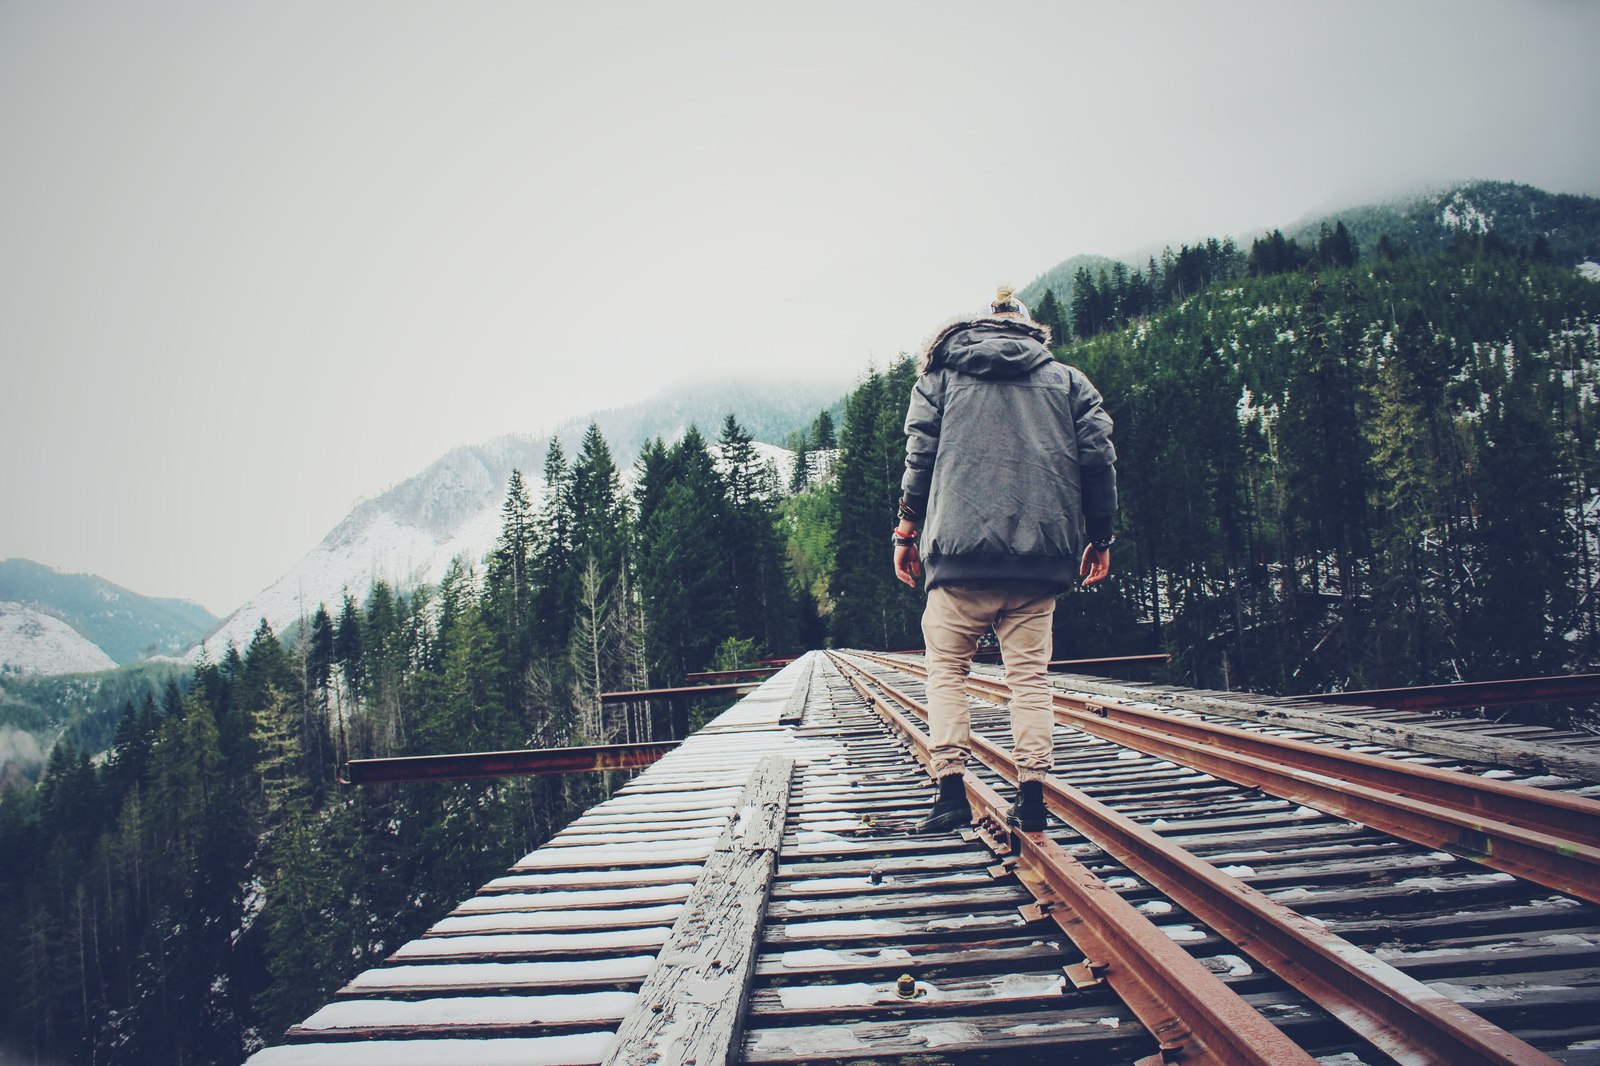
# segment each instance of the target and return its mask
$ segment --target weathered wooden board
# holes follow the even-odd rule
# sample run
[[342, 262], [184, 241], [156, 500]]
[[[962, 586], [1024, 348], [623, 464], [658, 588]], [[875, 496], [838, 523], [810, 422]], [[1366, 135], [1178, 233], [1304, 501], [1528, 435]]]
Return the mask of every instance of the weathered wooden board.
[[733, 1061], [740, 1045], [742, 1019], [787, 810], [794, 762], [785, 756], [767, 756], [761, 760], [741, 799], [737, 821], [711, 855], [634, 1006], [622, 1020], [606, 1066], [672, 1066], [688, 1062], [709, 1066]]

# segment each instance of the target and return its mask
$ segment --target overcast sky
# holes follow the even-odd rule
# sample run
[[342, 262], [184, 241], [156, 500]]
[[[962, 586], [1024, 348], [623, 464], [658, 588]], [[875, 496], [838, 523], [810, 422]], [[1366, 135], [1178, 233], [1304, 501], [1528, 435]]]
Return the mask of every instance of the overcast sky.
[[586, 412], [649, 396], [683, 375], [830, 375], [843, 386], [1010, 281], [1022, 285], [1066, 257], [1239, 233], [1460, 178], [1512, 179], [1560, 192], [1600, 193], [1600, 4], [1586, 2], [1176, 3], [560, 3], [396, 2], [0, 3], [0, 554], [98, 574], [148, 595], [192, 597], [222, 615], [290, 569], [358, 500], [411, 475], [455, 445], [544, 430]]

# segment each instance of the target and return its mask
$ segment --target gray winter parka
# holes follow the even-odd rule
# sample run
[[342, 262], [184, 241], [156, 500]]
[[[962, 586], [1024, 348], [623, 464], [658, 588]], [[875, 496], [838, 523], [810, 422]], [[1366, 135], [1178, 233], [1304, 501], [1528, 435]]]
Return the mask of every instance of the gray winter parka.
[[929, 588], [946, 583], [1034, 581], [1064, 590], [1073, 584], [1088, 532], [1098, 538], [1109, 537], [1117, 503], [1112, 420], [1102, 407], [1102, 397], [1081, 371], [1055, 361], [1048, 348], [1048, 328], [1012, 316], [985, 316], [954, 321], [937, 332], [924, 348], [905, 423], [907, 450], [902, 489], [907, 506], [924, 515], [919, 544]]

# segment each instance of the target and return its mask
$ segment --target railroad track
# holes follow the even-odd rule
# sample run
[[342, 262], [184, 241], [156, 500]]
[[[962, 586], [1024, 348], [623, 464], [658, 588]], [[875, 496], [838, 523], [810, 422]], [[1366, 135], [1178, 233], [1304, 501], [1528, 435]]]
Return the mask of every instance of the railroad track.
[[[915, 661], [814, 653], [778, 676], [377, 967], [256, 1059], [271, 1064], [545, 1063], [788, 1062], [1357, 1064], [1486, 1062], [1600, 1064], [1600, 906], [1506, 872], [1246, 784], [1088, 732], [1069, 717], [1059, 728], [1053, 811], [1083, 821], [1016, 836], [982, 823], [966, 834], [907, 834], [931, 801]], [[991, 679], [975, 678], [974, 727], [993, 746], [969, 775], [975, 807], [990, 814], [1010, 801], [1007, 724]], [[1582, 832], [1587, 798], [1546, 789]], [[1155, 829], [1160, 846], [1098, 834]], [[1066, 807], [1066, 797], [1102, 809], [1093, 821]], [[1546, 815], [1528, 806], [1512, 828], [1528, 829]], [[1213, 884], [1183, 884], [1196, 869], [1214, 872]], [[1119, 724], [1110, 710], [1081, 725]]]
[[[1567, 827], [1580, 837], [1595, 831], [1595, 801], [1419, 766], [1406, 766], [1404, 783], [1373, 757], [1210, 725], [1207, 738], [1193, 720], [1149, 721], [1129, 708], [1056, 694], [1061, 755], [1047, 801], [1078, 830], [1039, 834], [1088, 848], [1120, 891], [1149, 893], [1152, 909], [1183, 918], [1176, 932], [1206, 945], [1219, 943], [1338, 1017], [1367, 1049], [1343, 1049], [1363, 1061], [1462, 1062], [1548, 1062], [1554, 1050], [1570, 1061], [1593, 1054], [1580, 1031], [1550, 1042], [1536, 1026], [1557, 1024], [1574, 1003], [1600, 1003], [1596, 950], [1600, 909], [1504, 873], [1487, 873], [1432, 844], [1419, 846], [1311, 807], [1305, 796], [1272, 797], [1256, 776], [1234, 785], [1217, 773], [1218, 753], [1227, 750], [1251, 776], [1267, 773], [1267, 744], [1273, 761], [1300, 760], [1324, 808], [1344, 788], [1374, 804], [1373, 792], [1425, 786], [1455, 805], [1444, 810], [1513, 808], [1523, 823]], [[921, 692], [918, 663], [873, 656], [835, 657], [864, 698], [917, 745]], [[976, 750], [995, 782], [1013, 777], [1008, 757], [982, 734], [1005, 735], [1003, 714], [975, 705]], [[1571, 986], [1547, 987], [1553, 1001], [1542, 1013], [1517, 985], [1544, 984], [1551, 970], [1575, 979]], [[1004, 686], [976, 677], [969, 689], [979, 699], [1003, 698]], [[1439, 933], [1472, 931], [1460, 949], [1440, 948]], [[1432, 986], [1481, 1000], [1470, 1013]], [[1221, 1048], [1211, 1061], [1248, 1061], [1237, 1048]], [[1571, 880], [1592, 898], [1594, 874], [1579, 872]], [[1412, 974], [1408, 956], [1419, 951], [1431, 960]], [[1461, 854], [1497, 859], [1474, 842]], [[1476, 816], [1476, 824], [1501, 832], [1500, 820]], [[1416, 951], [1408, 952], [1402, 940], [1418, 926]], [[1415, 814], [1416, 803], [1395, 795], [1398, 805]], [[1441, 961], [1459, 953], [1459, 972]], [[1490, 1028], [1499, 1019], [1513, 1032]], [[1182, 1061], [1197, 1061], [1191, 1045]]]

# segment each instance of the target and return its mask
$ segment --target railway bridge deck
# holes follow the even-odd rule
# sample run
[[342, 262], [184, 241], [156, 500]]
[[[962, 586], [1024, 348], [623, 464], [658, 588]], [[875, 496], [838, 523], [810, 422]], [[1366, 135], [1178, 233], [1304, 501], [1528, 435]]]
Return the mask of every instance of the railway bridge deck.
[[1057, 768], [1047, 796], [1054, 817], [1044, 833], [1009, 833], [1000, 820], [1011, 780], [1000, 668], [975, 668], [971, 690], [979, 762], [967, 779], [978, 822], [962, 835], [907, 832], [931, 799], [919, 660], [915, 657], [813, 652], [789, 665], [442, 919], [252, 1059], [251, 1066], [697, 1062], [1290, 1063], [1600, 1063], [1600, 739], [1572, 733], [1056, 675]]

